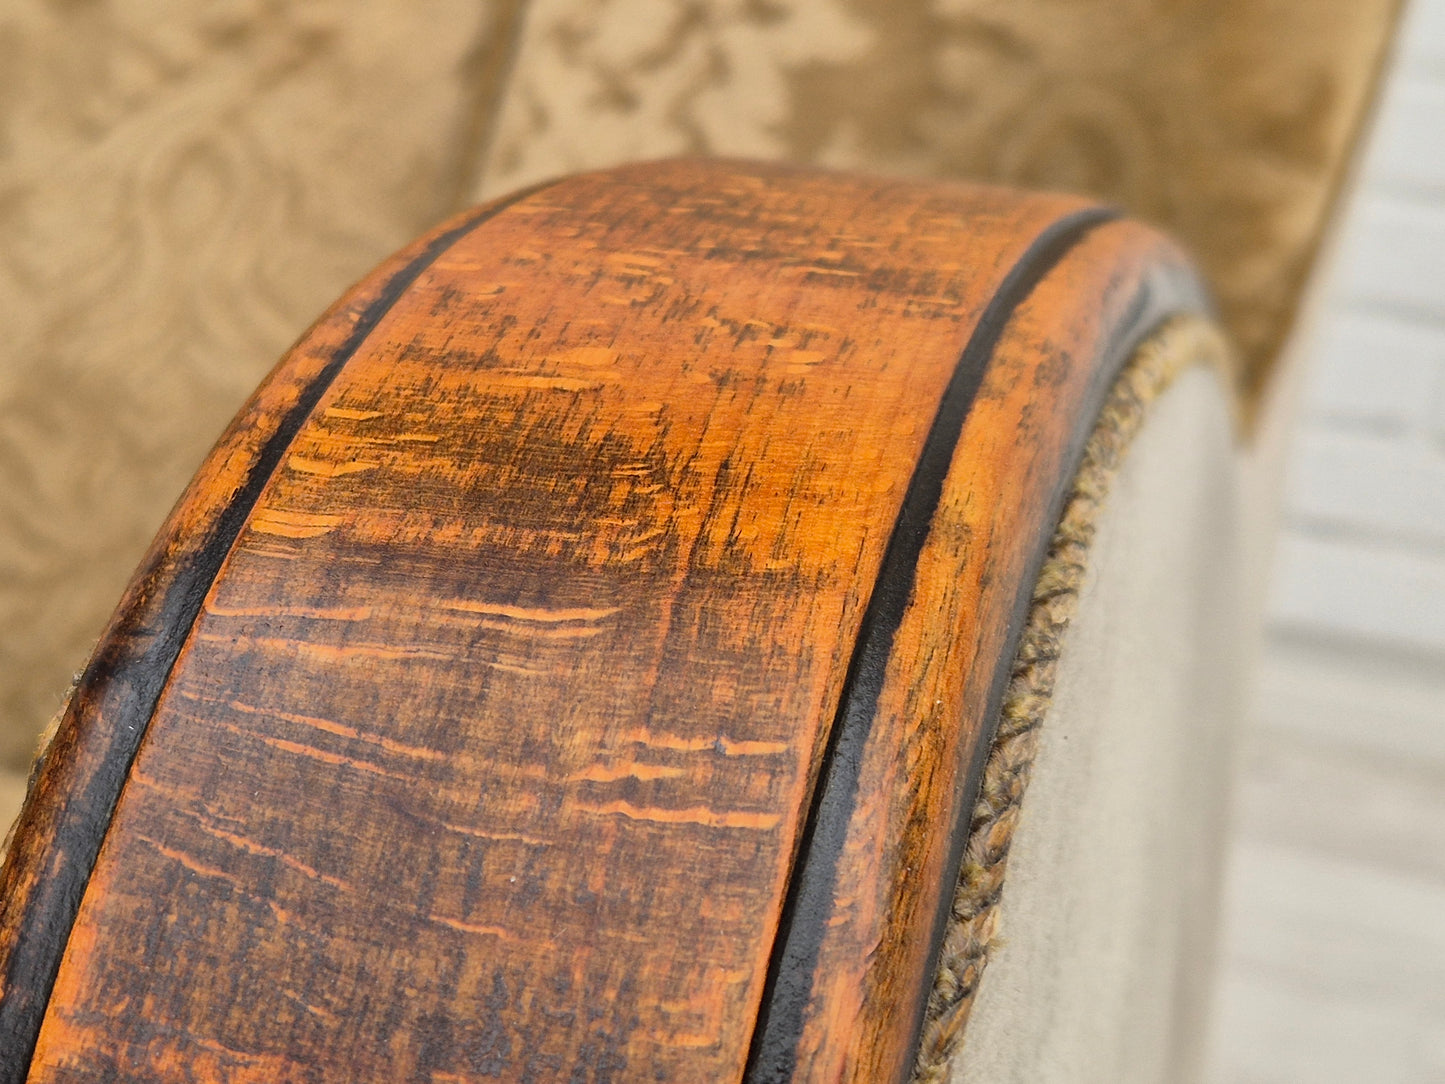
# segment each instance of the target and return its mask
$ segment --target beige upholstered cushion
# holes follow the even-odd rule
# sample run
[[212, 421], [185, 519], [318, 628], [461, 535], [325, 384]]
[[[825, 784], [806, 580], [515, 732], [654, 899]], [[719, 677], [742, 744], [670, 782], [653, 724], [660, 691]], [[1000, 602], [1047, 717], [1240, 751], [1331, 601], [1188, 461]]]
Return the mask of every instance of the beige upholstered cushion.
[[1152, 406], [1105, 499], [1076, 615], [1065, 639], [1053, 702], [1044, 718], [1038, 752], [1009, 856], [999, 932], [953, 1072], [955, 1084], [1132, 1084], [1186, 1084], [1198, 1071], [1218, 884], [1223, 807], [1240, 647], [1237, 455], [1227, 401], [1216, 375], [1198, 367], [1184, 375]]

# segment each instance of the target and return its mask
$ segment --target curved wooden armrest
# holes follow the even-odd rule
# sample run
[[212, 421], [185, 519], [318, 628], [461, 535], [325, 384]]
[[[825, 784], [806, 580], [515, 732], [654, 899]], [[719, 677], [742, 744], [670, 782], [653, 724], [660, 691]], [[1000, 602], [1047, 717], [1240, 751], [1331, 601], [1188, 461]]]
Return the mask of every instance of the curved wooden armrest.
[[0, 1081], [906, 1080], [915, 1058], [979, 779], [1044, 555], [1086, 439], [1121, 365], [1149, 331], [1207, 305], [1185, 258], [1153, 231], [1072, 197], [833, 175], [755, 164], [665, 162], [564, 179], [481, 208], [416, 242], [356, 287], [297, 343], [229, 428], [162, 530], [83, 674], [27, 802], [0, 883]]

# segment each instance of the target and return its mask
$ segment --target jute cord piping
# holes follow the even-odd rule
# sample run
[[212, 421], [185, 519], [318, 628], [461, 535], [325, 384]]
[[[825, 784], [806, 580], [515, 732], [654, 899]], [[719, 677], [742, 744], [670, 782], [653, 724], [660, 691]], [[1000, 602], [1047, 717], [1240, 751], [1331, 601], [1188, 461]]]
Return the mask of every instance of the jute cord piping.
[[1100, 513], [1121, 463], [1150, 406], [1183, 370], [1202, 363], [1227, 373], [1230, 351], [1219, 332], [1203, 319], [1188, 317], [1170, 321], [1138, 348], [1114, 384], [1089, 439], [1037, 582], [971, 818], [968, 838], [912, 1078], [913, 1084], [941, 1084], [949, 1078], [954, 1060], [963, 1052], [965, 1027], [988, 959], [999, 943], [999, 909], [1008, 856], [1039, 742], [1041, 726], [1052, 701], [1062, 643], [1077, 609]]

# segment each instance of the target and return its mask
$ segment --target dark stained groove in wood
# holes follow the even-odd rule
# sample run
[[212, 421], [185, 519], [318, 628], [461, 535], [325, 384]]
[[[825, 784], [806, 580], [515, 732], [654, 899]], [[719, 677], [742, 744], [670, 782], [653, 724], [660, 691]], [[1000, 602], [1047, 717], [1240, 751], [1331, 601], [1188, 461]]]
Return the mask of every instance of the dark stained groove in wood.
[[[1165, 320], [1188, 312], [1216, 318], [1213, 301], [1201, 290], [1197, 279], [1181, 278], [1165, 280], [1145, 279], [1108, 348], [1099, 370], [1108, 376], [1096, 386], [1096, 400], [1086, 405], [1087, 424], [1078, 427], [1065, 469], [1057, 474], [1044, 521], [1049, 527], [1031, 556], [1014, 605], [1004, 650], [1000, 652], [992, 679], [985, 716], [988, 724], [980, 740], [972, 746], [964, 780], [959, 817], [949, 831], [948, 884], [954, 884], [962, 865], [972, 813], [981, 785], [983, 771], [992, 743], [1036, 584], [1069, 489], [1077, 475], [1087, 437], [1091, 434], [1113, 378], [1142, 343], [1153, 335]], [[930, 984], [936, 974], [950, 915], [951, 891], [947, 891], [931, 925], [928, 962], [923, 981]], [[919, 1002], [912, 1024], [909, 1050], [916, 1053], [921, 1036], [928, 1003], [927, 994]]]
[[[580, 1077], [739, 1081], [746, 1075], [787, 903], [817, 824], [826, 757], [854, 774], [790, 1078], [876, 1084], [906, 1078], [976, 772], [1051, 517], [1126, 339], [1191, 276], [1182, 253], [1143, 225], [1117, 221], [1088, 232], [1046, 269], [1036, 254], [1086, 206], [1083, 199], [810, 173], [760, 164], [682, 161], [572, 177], [460, 239], [406, 288], [403, 277], [461, 217], [407, 247], [327, 310], [244, 407], [159, 534], [104, 636], [93, 678], [79, 688], [36, 783], [0, 881], [0, 975], [51, 871], [77, 862], [55, 831], [107, 764], [117, 725], [136, 715], [127, 672], [174, 619], [165, 604], [253, 475], [266, 479], [183, 638], [95, 855], [44, 1011], [26, 1080], [319, 1081]], [[864, 616], [886, 610], [885, 559], [904, 570], [888, 635], [866, 669], [858, 653]], [[848, 683], [873, 700], [860, 753], [839, 752]], [[280, 436], [343, 351], [355, 349], [290, 440]], [[937, 461], [930, 496], [921, 463]]]
[[548, 185], [542, 183], [485, 206], [439, 236], [394, 275], [358, 317], [354, 328], [300, 397], [261, 450], [238, 491], [192, 559], [178, 568], [162, 599], [150, 642], [138, 655], [126, 651], [127, 641], [117, 638], [105, 642], [80, 679], [81, 688], [104, 681], [120, 690], [120, 709], [106, 724], [109, 742], [103, 762], [79, 795], [69, 798], [55, 836], [55, 850], [65, 857], [39, 885], [31, 905], [22, 914], [0, 1001], [0, 1084], [24, 1082], [69, 936], [122, 788], [158, 701], [216, 575], [269, 479], [295, 436], [336, 377], [390, 309], [437, 258], [455, 242], [507, 208]]
[[[794, 1079], [797, 1051], [827, 920], [830, 914], [836, 873], [856, 801], [862, 757], [885, 680], [891, 649], [913, 590], [918, 558], [923, 549], [965, 421], [998, 341], [1015, 309], [1054, 266], [1094, 228], [1119, 216], [1115, 209], [1091, 208], [1069, 215], [1042, 232], [1008, 273], [973, 330], [944, 393], [905, 494], [859, 632], [835, 722], [831, 729], [769, 964], [768, 977], [744, 1077], [746, 1084], [783, 1084]], [[968, 786], [976, 791], [978, 777], [973, 772]], [[1000, 672], [1007, 670], [1011, 653], [1004, 656]], [[943, 924], [935, 923], [935, 945]]]

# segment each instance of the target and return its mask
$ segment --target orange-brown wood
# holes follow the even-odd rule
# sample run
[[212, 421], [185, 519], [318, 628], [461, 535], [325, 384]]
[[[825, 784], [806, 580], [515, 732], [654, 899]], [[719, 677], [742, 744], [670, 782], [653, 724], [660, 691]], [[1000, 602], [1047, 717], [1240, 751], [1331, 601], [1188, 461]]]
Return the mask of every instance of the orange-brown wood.
[[906, 1077], [914, 1055], [920, 976], [931, 975], [937, 921], [952, 897], [959, 839], [940, 827], [965, 822], [974, 804], [967, 778], [987, 744], [1040, 554], [1040, 542], [1051, 536], [1063, 487], [1072, 478], [1080, 421], [1093, 417], [1113, 370], [1109, 364], [1077, 364], [1083, 357], [1102, 361], [1132, 340], [1126, 329], [1142, 325], [1136, 305], [1177, 305], [1188, 268], [1168, 242], [1133, 222], [1103, 225], [1081, 241], [1013, 312], [967, 419], [917, 571], [912, 597], [895, 642], [860, 774], [857, 808], [851, 820], [797, 1054], [808, 1080], [894, 1081]]
[[149, 708], [180, 643], [189, 632], [187, 597], [210, 586], [203, 569], [205, 553], [223, 542], [239, 495], [268, 476], [267, 449], [278, 442], [287, 417], [303, 407], [307, 389], [358, 329], [368, 307], [376, 305], [398, 273], [422, 252], [443, 227], [396, 254], [324, 314], [280, 363], [236, 417], [181, 498], [140, 565], [74, 691], [12, 833], [0, 879], [0, 1080], [23, 1079], [34, 1029], [25, 1020], [44, 1011], [54, 968], [53, 958], [69, 932], [69, 917], [88, 877], [99, 832], [103, 832]]
[[[54, 833], [68, 794], [87, 788], [124, 717], [105, 699], [134, 645], [157, 621], [175, 558], [214, 535], [274, 417], [353, 340], [245, 512], [161, 686], [68, 934], [27, 1079], [39, 1082], [111, 1079], [255, 1081], [901, 1079], [906, 1076], [975, 767], [1032, 575], [1089, 419], [1130, 336], [1189, 295], [1189, 275], [1168, 243], [1129, 223], [1076, 230], [1002, 317], [908, 581], [834, 859], [817, 839], [819, 777], [835, 779], [839, 708], [861, 680], [855, 656], [941, 404], [985, 312], [1052, 227], [1085, 207], [1070, 197], [841, 177], [757, 165], [676, 162], [566, 179], [457, 226], [403, 289], [394, 280], [426, 241], [368, 279], [300, 342], [220, 445], [168, 524], [71, 706], [6, 868], [0, 963], [7, 998], [48, 877], [68, 860]], [[783, 959], [808, 922], [821, 922], [806, 969]], [[807, 995], [794, 1027], [775, 1001], [789, 985]], [[804, 869], [824, 870], [821, 908], [798, 887]], [[760, 1013], [786, 1041], [764, 1050]]]

